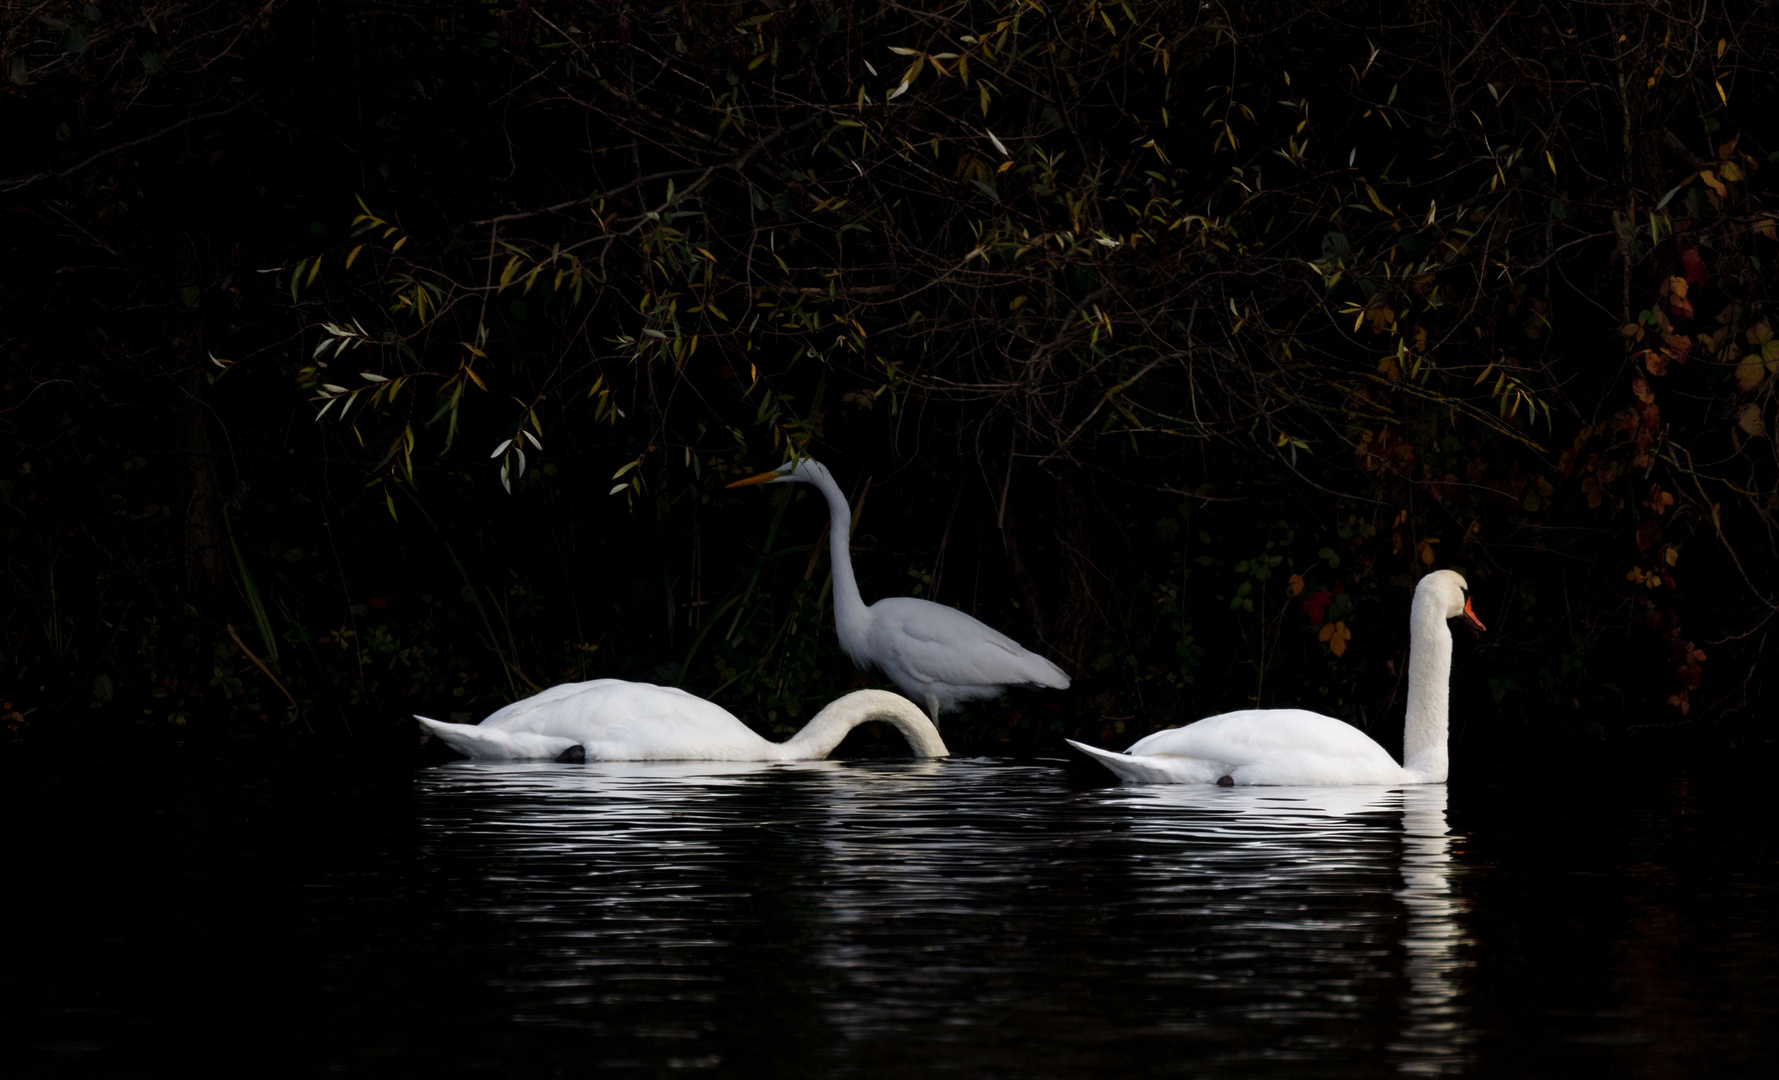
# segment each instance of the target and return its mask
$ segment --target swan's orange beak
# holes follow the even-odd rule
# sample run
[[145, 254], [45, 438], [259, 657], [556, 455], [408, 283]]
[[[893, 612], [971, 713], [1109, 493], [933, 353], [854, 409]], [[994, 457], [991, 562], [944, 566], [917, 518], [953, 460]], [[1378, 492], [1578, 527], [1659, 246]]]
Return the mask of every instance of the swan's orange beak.
[[1479, 631], [1486, 631], [1486, 627], [1482, 623], [1474, 611], [1471, 598], [1466, 595], [1462, 616], [1473, 626]]
[[780, 478], [785, 475], [775, 470], [760, 474], [725, 485], [726, 488], [735, 488], [766, 483]]

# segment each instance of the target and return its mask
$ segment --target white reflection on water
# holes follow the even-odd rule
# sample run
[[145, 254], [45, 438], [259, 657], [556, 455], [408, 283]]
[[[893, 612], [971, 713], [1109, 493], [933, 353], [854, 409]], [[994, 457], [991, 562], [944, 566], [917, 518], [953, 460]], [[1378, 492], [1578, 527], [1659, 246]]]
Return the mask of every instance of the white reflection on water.
[[[841, 1047], [862, 1060], [960, 1072], [991, 1066], [1053, 1074], [1166, 1059], [1188, 1061], [1203, 1075], [1371, 1075], [1380, 1066], [1423, 1076], [1458, 1072], [1474, 1039], [1460, 986], [1467, 966], [1442, 787], [1275, 789], [1152, 786], [1073, 789], [1052, 765], [955, 760], [911, 763], [455, 764], [421, 774], [421, 823], [432, 859], [482, 862], [468, 906], [526, 927], [534, 946], [515, 960], [501, 985], [526, 997], [514, 1020], [602, 1027], [618, 1039], [643, 1031], [705, 1054], [738, 1007], [764, 1012], [755, 1021], [800, 1026], [812, 1044]], [[853, 1058], [826, 1060], [838, 1076]]]
[[1405, 789], [1403, 811], [1403, 888], [1396, 894], [1408, 910], [1408, 928], [1404, 938], [1406, 969], [1410, 984], [1407, 1005], [1409, 1020], [1393, 1049], [1402, 1055], [1402, 1071], [1425, 1075], [1441, 1075], [1458, 1071], [1475, 1038], [1462, 1003], [1459, 977], [1470, 965], [1460, 948], [1470, 943], [1458, 919], [1467, 905], [1452, 893], [1452, 837], [1446, 819], [1447, 787], [1440, 785]]
[[[1470, 943], [1458, 920], [1467, 907], [1452, 891], [1452, 836], [1446, 819], [1447, 786], [1288, 788], [1144, 785], [1114, 789], [1151, 810], [1139, 834], [1178, 841], [1184, 832], [1216, 839], [1222, 847], [1194, 856], [1212, 863], [1225, 879], [1248, 857], [1265, 885], [1276, 887], [1318, 877], [1340, 877], [1361, 868], [1380, 843], [1398, 839], [1365, 818], [1400, 811], [1400, 860], [1402, 887], [1394, 893], [1408, 914], [1401, 942], [1407, 987], [1399, 1035], [1388, 1046], [1399, 1072], [1417, 1075], [1448, 1075], [1461, 1071], [1475, 1036], [1463, 1004], [1460, 978], [1471, 966], [1461, 947]], [[1162, 808], [1188, 812], [1186, 818], [1152, 813]]]

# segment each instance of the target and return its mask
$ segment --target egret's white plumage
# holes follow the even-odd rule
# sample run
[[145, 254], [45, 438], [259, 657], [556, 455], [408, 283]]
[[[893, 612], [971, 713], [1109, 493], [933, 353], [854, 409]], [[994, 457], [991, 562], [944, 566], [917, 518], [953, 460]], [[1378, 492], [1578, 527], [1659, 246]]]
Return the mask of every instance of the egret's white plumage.
[[1448, 769], [1447, 742], [1452, 639], [1447, 620], [1461, 615], [1482, 630], [1469, 601], [1465, 579], [1454, 571], [1444, 570], [1427, 575], [1417, 586], [1410, 614], [1409, 682], [1404, 732], [1404, 763], [1400, 765], [1369, 736], [1340, 720], [1299, 709], [1242, 710], [1203, 719], [1183, 727], [1157, 732], [1138, 741], [1122, 754], [1069, 742], [1130, 783], [1211, 784], [1226, 778], [1235, 785], [1387, 785], [1444, 783]]
[[836, 627], [841, 646], [859, 667], [875, 666], [910, 697], [925, 704], [933, 719], [967, 701], [994, 698], [1012, 684], [1067, 689], [1071, 681], [1060, 668], [980, 621], [952, 607], [912, 597], [885, 598], [869, 606], [862, 601], [850, 559], [851, 514], [843, 494], [826, 467], [808, 457], [728, 486], [799, 481], [816, 487], [826, 499], [831, 516], [830, 542]]
[[679, 689], [613, 679], [559, 685], [502, 708], [477, 725], [446, 723], [416, 716], [425, 729], [465, 755], [478, 760], [550, 759], [581, 746], [588, 761], [801, 761], [825, 758], [854, 726], [874, 720], [890, 723], [904, 735], [917, 757], [943, 757], [949, 754], [935, 727], [912, 701], [886, 691], [864, 690], [850, 693], [829, 704], [790, 740], [778, 744], [763, 738], [721, 707]]

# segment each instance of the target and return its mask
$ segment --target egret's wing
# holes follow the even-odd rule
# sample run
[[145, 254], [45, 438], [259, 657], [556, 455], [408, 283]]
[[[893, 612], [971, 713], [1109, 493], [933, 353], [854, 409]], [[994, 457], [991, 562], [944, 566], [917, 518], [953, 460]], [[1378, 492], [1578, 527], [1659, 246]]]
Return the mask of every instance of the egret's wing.
[[990, 686], [1029, 683], [1061, 689], [1069, 687], [1069, 678], [1053, 663], [1023, 648], [1010, 638], [955, 608], [913, 598], [890, 598], [873, 605], [872, 639], [880, 664], [887, 669], [894, 662], [923, 682], [955, 686]]

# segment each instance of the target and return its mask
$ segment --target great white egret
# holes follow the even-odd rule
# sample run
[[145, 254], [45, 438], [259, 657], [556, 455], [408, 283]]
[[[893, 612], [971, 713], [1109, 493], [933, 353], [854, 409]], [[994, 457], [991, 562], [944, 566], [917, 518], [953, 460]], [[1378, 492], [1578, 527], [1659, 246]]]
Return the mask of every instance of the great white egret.
[[1448, 771], [1448, 713], [1452, 636], [1446, 620], [1460, 616], [1482, 631], [1462, 575], [1443, 569], [1426, 575], [1416, 587], [1410, 615], [1411, 638], [1402, 766], [1365, 733], [1337, 719], [1298, 709], [1244, 710], [1206, 718], [1183, 727], [1158, 732], [1141, 739], [1120, 755], [1067, 740], [1128, 782], [1144, 783], [1248, 785], [1385, 785], [1445, 783]]
[[558, 759], [604, 761], [802, 761], [824, 759], [854, 726], [874, 720], [890, 723], [903, 734], [917, 757], [946, 757], [949, 753], [935, 727], [913, 702], [887, 691], [863, 690], [850, 693], [829, 704], [785, 744], [764, 739], [723, 708], [677, 688], [612, 679], [558, 685], [496, 711], [478, 725], [446, 723], [416, 716], [424, 729], [475, 760]]
[[813, 485], [825, 496], [831, 517], [830, 544], [836, 626], [841, 647], [859, 667], [875, 666], [910, 697], [923, 702], [934, 720], [966, 701], [995, 698], [1010, 684], [1067, 689], [1071, 681], [1059, 667], [974, 618], [954, 608], [918, 598], [893, 597], [866, 606], [861, 597], [851, 563], [849, 546], [851, 517], [845, 497], [825, 466], [808, 457], [726, 486], [731, 488], [757, 484], [799, 482]]

